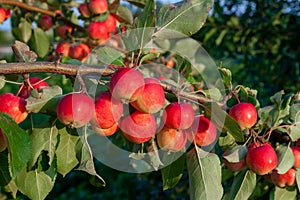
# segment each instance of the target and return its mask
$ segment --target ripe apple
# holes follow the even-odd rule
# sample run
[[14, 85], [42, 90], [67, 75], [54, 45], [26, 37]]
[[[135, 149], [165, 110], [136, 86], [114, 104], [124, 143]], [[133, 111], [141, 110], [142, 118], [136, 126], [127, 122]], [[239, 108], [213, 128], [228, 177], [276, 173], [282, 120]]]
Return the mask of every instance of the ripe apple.
[[92, 124], [92, 128], [98, 135], [105, 136], [110, 136], [117, 132], [117, 131], [119, 128], [117, 123], [115, 123], [115, 124], [108, 128], [102, 128], [96, 125], [97, 124]]
[[38, 91], [40, 91], [42, 88], [50, 86], [47, 83], [40, 78], [36, 77], [32, 77], [28, 79], [30, 80], [29, 81], [31, 85], [30, 87], [26, 82], [24, 85], [20, 86], [19, 90], [19, 94], [18, 96], [25, 99], [29, 97], [32, 90], [35, 89]]
[[112, 33], [115, 32], [117, 23], [115, 16], [114, 16], [111, 14], [110, 13], [105, 21], [105, 24], [107, 28], [108, 32]]
[[26, 110], [26, 103], [25, 99], [17, 96], [11, 93], [2, 93], [4, 94], [0, 94], [0, 112], [4, 112], [10, 115], [16, 122], [16, 123], [20, 123], [25, 120], [28, 114], [28, 113]]
[[121, 119], [120, 128], [125, 138], [134, 143], [138, 144], [143, 143], [148, 141], [155, 135], [156, 129], [156, 123], [154, 115], [145, 113], [138, 111], [136, 111], [131, 114], [127, 116], [122, 120]]
[[45, 31], [46, 31], [52, 28], [53, 24], [52, 19], [49, 15], [42, 15], [42, 16], [38, 23], [38, 27]]
[[272, 146], [268, 143], [262, 144], [257, 143], [253, 143], [253, 144], [249, 146], [248, 151], [246, 158], [246, 162], [248, 167], [254, 172], [259, 175], [264, 175], [270, 172], [274, 169], [276, 168], [278, 160], [276, 153]]
[[8, 8], [3, 8], [5, 12], [5, 20], [9, 18], [11, 15], [10, 9]]
[[[224, 158], [223, 157], [223, 161], [225, 165], [226, 165], [229, 170], [234, 171], [239, 171], [243, 170], [246, 166], [246, 159], [244, 158], [242, 159], [238, 162], [230, 162]], [[223, 155], [225, 156], [228, 155], [229, 151], [229, 149], [226, 149]]]
[[300, 147], [294, 146], [291, 147], [291, 148], [293, 152], [294, 158], [294, 167], [296, 168], [300, 168]]
[[85, 43], [81, 43], [73, 47], [71, 47], [69, 54], [71, 58], [76, 59], [82, 62], [84, 62], [86, 60], [90, 53], [90, 48]]
[[169, 60], [166, 62], [166, 66], [169, 68], [173, 68], [174, 66], [174, 61], [173, 60]]
[[61, 25], [63, 26], [58, 26], [56, 27], [56, 31], [58, 35], [59, 36], [64, 39], [67, 39], [69, 34], [71, 34], [73, 30], [73, 28], [71, 26], [67, 25]]
[[108, 39], [109, 37], [109, 33], [106, 25], [105, 22], [91, 22], [87, 28], [87, 34], [88, 34], [90, 38], [98, 40], [102, 40], [103, 41]]
[[176, 151], [174, 152], [182, 150], [185, 146], [187, 142], [187, 135], [185, 131], [168, 127], [164, 126], [162, 130], [160, 130], [156, 137], [157, 137], [158, 146], [162, 149], [167, 150]]
[[86, 3], [82, 3], [78, 8], [79, 11], [82, 17], [87, 18], [91, 16], [90, 9], [89, 11], [88, 4]]
[[96, 14], [101, 14], [105, 13], [108, 9], [108, 4], [106, 0], [90, 0], [90, 2], [88, 3], [89, 11], [90, 9], [91, 13]]
[[214, 124], [207, 118], [202, 115], [197, 115], [199, 116], [195, 116], [192, 126], [188, 129], [186, 130], [188, 137], [189, 140], [191, 141], [195, 141], [198, 146], [207, 146], [211, 144], [215, 141], [217, 134], [216, 128]]
[[81, 127], [87, 124], [91, 119], [93, 115], [94, 111], [94, 102], [92, 98], [87, 95], [80, 93], [71, 93], [66, 95], [59, 101], [59, 102], [57, 106], [57, 116], [60, 121], [64, 124], [67, 125], [71, 125], [71, 127]]
[[277, 170], [273, 170], [270, 176], [271, 176], [271, 179], [274, 184], [279, 187], [291, 186], [295, 184], [296, 174], [296, 170], [292, 168], [290, 168], [286, 173], [282, 174], [278, 174]]
[[104, 92], [96, 97], [95, 108], [95, 113], [93, 117], [91, 122], [96, 125], [103, 129], [106, 129], [111, 127], [117, 122], [118, 122], [121, 117], [123, 113], [123, 105], [121, 101], [116, 99], [111, 96], [110, 92]]
[[255, 107], [250, 103], [243, 102], [233, 106], [229, 111], [229, 115], [237, 121], [242, 130], [249, 128], [256, 124], [257, 120], [257, 111]]
[[163, 113], [163, 121], [165, 124], [165, 126], [178, 129], [187, 129], [193, 124], [194, 118], [194, 111], [192, 106], [190, 105], [192, 104], [181, 102], [183, 103], [173, 102], [166, 106]]
[[69, 56], [70, 51], [72, 46], [71, 45], [69, 42], [65, 41], [60, 41], [62, 42], [59, 42], [56, 48], [56, 52], [58, 53], [62, 53], [62, 55], [66, 57]]
[[0, 130], [0, 152], [4, 151], [7, 147], [7, 140], [6, 136], [3, 132], [1, 128]]
[[157, 112], [163, 107], [165, 100], [165, 96], [164, 91], [162, 87], [158, 81], [154, 78], [148, 78], [144, 79], [145, 83], [143, 92], [139, 95], [135, 101], [131, 102], [131, 105], [138, 110], [146, 113], [150, 113], [152, 114]]
[[136, 70], [132, 68], [121, 68], [116, 71], [112, 76], [110, 84], [110, 91], [113, 97], [122, 101], [128, 101], [126, 102], [135, 101], [138, 97], [140, 95], [141, 95], [144, 89], [145, 82], [142, 74]]
[[3, 7], [2, 9], [0, 6], [0, 23], [4, 22], [6, 17], [6, 13]]

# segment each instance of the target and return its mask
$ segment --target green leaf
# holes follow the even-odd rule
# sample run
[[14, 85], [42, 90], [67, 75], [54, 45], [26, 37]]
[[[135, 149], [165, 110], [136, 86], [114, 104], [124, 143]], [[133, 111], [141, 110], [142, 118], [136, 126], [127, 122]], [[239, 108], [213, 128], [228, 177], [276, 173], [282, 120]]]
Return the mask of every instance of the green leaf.
[[59, 130], [59, 143], [57, 149], [55, 153], [57, 157], [57, 172], [58, 172], [64, 176], [72, 170], [79, 162], [76, 157], [75, 146], [79, 138], [78, 136], [74, 136], [68, 133], [66, 129], [67, 128], [64, 128]]
[[296, 180], [298, 191], [300, 191], [300, 168], [296, 168]]
[[13, 198], [16, 199], [17, 199], [16, 195], [17, 197], [18, 188], [14, 180], [12, 180], [9, 184], [4, 187], [6, 191], [10, 192]]
[[[190, 36], [196, 33], [202, 27], [205, 22], [209, 12], [213, 5], [213, 0], [192, 0], [190, 1], [185, 1], [182, 5], [178, 6], [174, 5], [164, 5], [160, 10], [158, 14], [157, 27], [157, 32], [154, 34], [157, 36], [164, 34], [170, 30], [181, 33], [185, 35]], [[168, 37], [182, 37], [182, 34], [177, 35], [173, 34]]]
[[4, 186], [8, 184], [11, 180], [11, 178], [9, 170], [8, 153], [8, 151], [2, 151], [4, 152], [0, 152], [0, 186]]
[[295, 190], [291, 190], [291, 191], [286, 188], [283, 188], [275, 187], [274, 196], [274, 200], [296, 200], [297, 191]]
[[221, 73], [222, 78], [225, 86], [230, 89], [232, 86], [232, 74], [230, 70], [225, 68], [219, 68], [219, 70]]
[[32, 132], [30, 136], [32, 141], [32, 155], [29, 164], [30, 167], [34, 166], [38, 158], [42, 152], [44, 150], [48, 152], [49, 161], [49, 165], [51, 165], [55, 155], [56, 146], [57, 142], [58, 132], [57, 128], [54, 126], [50, 126], [50, 124], [45, 124], [48, 126], [39, 128], [35, 127]]
[[15, 178], [20, 171], [21, 171], [23, 167], [25, 167], [30, 158], [32, 149], [32, 144], [30, 138], [23, 129], [21, 129], [11, 117], [5, 113], [0, 113], [0, 127], [6, 136], [8, 140], [10, 156], [9, 154], [9, 163], [10, 173], [13, 179], [14, 178]]
[[16, 181], [16, 183], [19, 189], [22, 193], [28, 197], [33, 200], [41, 200], [46, 198], [46, 197], [52, 189], [54, 185], [54, 183], [48, 175], [43, 172], [31, 171], [27, 172], [24, 170], [17, 176]]
[[96, 55], [98, 61], [105, 64], [111, 64], [116, 60], [121, 57], [123, 58], [124, 56], [124, 54], [109, 47], [103, 47], [94, 51], [93, 54]]
[[283, 174], [287, 172], [294, 164], [294, 156], [292, 150], [289, 146], [285, 146], [281, 145], [276, 148], [276, 152], [278, 159], [278, 164], [276, 168], [279, 174]]
[[227, 155], [223, 156], [227, 161], [234, 163], [236, 163], [240, 161], [246, 157], [247, 151], [247, 147], [244, 145], [238, 145], [233, 147], [228, 150]]
[[199, 199], [204, 200], [217, 200], [222, 198], [223, 193], [223, 189], [221, 183], [221, 168], [220, 161], [217, 155], [212, 153], [208, 153], [205, 155], [200, 155], [203, 153], [201, 149], [196, 146], [196, 147], [189, 152], [187, 156], [187, 167], [189, 176], [190, 188], [190, 199], [193, 200]]
[[5, 85], [6, 84], [5, 80], [5, 76], [1, 75], [0, 76], [0, 89], [2, 89]]
[[28, 42], [31, 37], [32, 33], [32, 28], [31, 23], [30, 23], [23, 18], [20, 20], [20, 24], [19, 22], [18, 27], [12, 28], [12, 30], [13, 34], [17, 37], [16, 38], [26, 43]]
[[249, 170], [243, 170], [234, 178], [230, 193], [228, 199], [233, 200], [248, 199], [253, 192], [255, 188], [256, 184], [256, 174], [253, 172]]
[[128, 2], [131, 4], [132, 4], [141, 8], [145, 7], [145, 6], [147, 2], [147, 0], [125, 0]]
[[227, 29], [223, 29], [225, 30], [222, 30], [215, 42], [217, 46], [219, 46], [223, 40], [223, 39], [226, 34], [228, 30]]
[[35, 62], [37, 58], [37, 54], [35, 52], [31, 51], [28, 45], [19, 41], [14, 41], [16, 42], [12, 45], [12, 49], [15, 55], [17, 61], [20, 62]]
[[146, 5], [142, 13], [138, 18], [138, 23], [137, 28], [153, 27], [155, 23], [155, 4], [154, 0], [148, 0]]
[[216, 104], [214, 103], [206, 103], [204, 104], [205, 108], [205, 112], [206, 116], [207, 117], [215, 124], [219, 131], [223, 132], [227, 132], [232, 135], [235, 139], [235, 140], [239, 142], [243, 142], [244, 141], [244, 137], [242, 132], [239, 126], [236, 121], [232, 118], [223, 110]]
[[185, 164], [185, 160], [186, 158], [185, 156], [181, 156], [180, 158], [173, 162], [169, 165], [161, 169], [161, 171], [163, 182], [163, 190], [166, 190], [175, 187], [181, 178], [182, 177]]
[[31, 37], [31, 41], [33, 45], [33, 49], [34, 49], [38, 56], [42, 58], [46, 56], [48, 52], [50, 46], [50, 42], [48, 37], [47, 35], [42, 29], [38, 28], [34, 28], [33, 31], [33, 36]]
[[[40, 98], [38, 98], [31, 96], [25, 100], [27, 101], [26, 107], [27, 111], [34, 112], [32, 113], [37, 113], [41, 111], [50, 110], [54, 108], [56, 108], [58, 101], [61, 97], [62, 93], [62, 89], [58, 86], [53, 86], [49, 87], [46, 87], [42, 88]], [[53, 98], [56, 97], [58, 98]]]
[[132, 13], [129, 9], [124, 6], [120, 5], [119, 5], [114, 9], [110, 11], [115, 15], [117, 20], [122, 23], [125, 23], [131, 25], [133, 22], [133, 17]]

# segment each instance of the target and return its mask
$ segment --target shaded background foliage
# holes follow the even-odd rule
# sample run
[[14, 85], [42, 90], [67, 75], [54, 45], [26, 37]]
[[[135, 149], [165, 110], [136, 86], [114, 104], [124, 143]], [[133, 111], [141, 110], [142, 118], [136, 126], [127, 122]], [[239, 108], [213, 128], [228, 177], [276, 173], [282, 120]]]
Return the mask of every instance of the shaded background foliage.
[[[233, 74], [233, 80], [238, 84], [242, 84], [258, 90], [258, 97], [262, 105], [268, 104], [270, 98], [275, 92], [283, 89], [287, 92], [295, 92], [299, 90], [300, 86], [300, 40], [298, 39], [300, 31], [300, 1], [252, 0], [247, 1], [235, 0], [224, 1], [216, 0], [214, 6], [213, 12], [202, 29], [196, 34], [193, 37], [201, 42], [210, 55], [215, 59], [216, 63], [220, 63], [231, 70]], [[46, 199], [188, 199], [188, 175], [184, 174], [179, 184], [174, 188], [166, 191], [162, 191], [162, 181], [159, 172], [138, 175], [119, 172], [97, 163], [97, 168], [100, 174], [107, 182], [107, 187], [103, 188], [92, 187], [94, 181], [86, 179], [86, 175], [79, 172], [73, 172], [64, 178], [59, 177], [54, 189]], [[260, 184], [252, 197], [254, 199], [263, 199], [267, 196], [263, 191], [259, 190], [264, 187]], [[7, 36], [0, 36], [0, 45], [8, 45]], [[225, 183], [230, 187], [230, 183]]]

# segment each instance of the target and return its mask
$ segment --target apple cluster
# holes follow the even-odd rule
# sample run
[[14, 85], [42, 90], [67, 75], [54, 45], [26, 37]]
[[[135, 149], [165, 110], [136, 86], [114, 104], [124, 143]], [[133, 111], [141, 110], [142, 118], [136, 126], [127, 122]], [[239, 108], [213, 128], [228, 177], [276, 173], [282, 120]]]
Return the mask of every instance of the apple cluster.
[[[57, 107], [57, 115], [59, 120], [64, 124], [74, 127], [80, 127], [89, 123], [94, 132], [102, 136], [110, 136], [116, 133], [120, 129], [123, 136], [129, 141], [138, 144], [147, 142], [156, 136], [157, 143], [161, 149], [171, 151], [181, 151], [186, 145], [188, 140], [193, 141], [200, 146], [206, 146], [212, 144], [216, 139], [216, 127], [211, 121], [202, 115], [195, 116], [195, 112], [191, 104], [186, 102], [173, 102], [165, 106], [166, 103], [164, 90], [159, 81], [155, 78], [144, 78], [142, 74], [137, 70], [133, 68], [119, 68], [112, 76], [110, 81], [109, 90], [98, 94], [93, 102], [91, 97], [85, 94], [79, 93], [74, 93], [68, 94], [61, 99]], [[125, 110], [127, 104], [128, 111]]]
[[[18, 92], [16, 95], [12, 93], [4, 93], [0, 94], [0, 112], [3, 112], [11, 116], [15, 121], [18, 124], [22, 122], [27, 118], [28, 114], [27, 110], [26, 109], [26, 99], [29, 97], [32, 90], [36, 90], [38, 93], [42, 88], [50, 86], [47, 83], [41, 79], [36, 77], [33, 77], [28, 79], [28, 81], [23, 83], [19, 88]], [[3, 151], [7, 146], [7, 141], [5, 136], [1, 129], [0, 130], [0, 151]]]
[[10, 9], [6, 8], [4, 8], [0, 6], [0, 25], [2, 23], [10, 17], [11, 13], [10, 14]]

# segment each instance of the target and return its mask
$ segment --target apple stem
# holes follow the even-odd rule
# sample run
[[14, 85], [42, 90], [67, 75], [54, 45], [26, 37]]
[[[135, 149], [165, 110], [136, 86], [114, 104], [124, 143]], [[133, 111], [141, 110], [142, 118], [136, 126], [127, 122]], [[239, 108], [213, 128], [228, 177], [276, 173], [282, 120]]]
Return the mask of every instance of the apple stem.
[[239, 104], [240, 104], [240, 100], [238, 96], [235, 91], [232, 91], [232, 93], [236, 99], [238, 103]]

